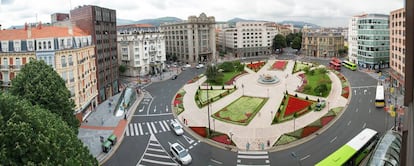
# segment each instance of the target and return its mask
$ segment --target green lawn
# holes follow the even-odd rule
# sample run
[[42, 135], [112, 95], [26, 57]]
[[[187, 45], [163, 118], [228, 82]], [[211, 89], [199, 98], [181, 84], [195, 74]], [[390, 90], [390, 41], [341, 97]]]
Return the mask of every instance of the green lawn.
[[308, 67], [308, 65], [301, 63], [296, 62], [295, 65], [293, 72], [294, 73], [298, 72], [302, 70], [306, 67]]
[[241, 73], [241, 71], [236, 71], [232, 72], [225, 72], [221, 73], [223, 74], [223, 82], [209, 82], [213, 85], [222, 85], [226, 83], [226, 82], [230, 80], [235, 76]]
[[304, 90], [304, 92], [303, 93], [315, 96], [320, 96], [320, 94], [316, 94], [314, 91], [315, 86], [316, 87], [323, 82], [325, 82], [327, 86], [328, 90], [324, 93], [321, 95], [324, 97], [328, 96], [329, 93], [331, 89], [331, 82], [332, 82], [327, 74], [323, 74], [316, 72], [312, 75], [308, 74], [304, 74], [306, 75], [307, 82], [307, 86], [308, 85], [312, 86], [310, 90]]
[[254, 116], [260, 110], [267, 100], [267, 98], [250, 97], [246, 96], [243, 96], [238, 99], [226, 107], [217, 112], [213, 115], [214, 118], [225, 121], [237, 124], [247, 125]]
[[[218, 96], [223, 93], [227, 91], [228, 90], [208, 90], [208, 98], [211, 99], [217, 96]], [[207, 100], [207, 90], [198, 90], [199, 101], [200, 100], [202, 102], [206, 102]]]

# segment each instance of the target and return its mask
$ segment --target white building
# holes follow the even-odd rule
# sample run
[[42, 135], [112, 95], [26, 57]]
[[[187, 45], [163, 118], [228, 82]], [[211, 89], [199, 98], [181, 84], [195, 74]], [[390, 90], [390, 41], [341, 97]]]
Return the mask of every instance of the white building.
[[134, 24], [132, 25], [125, 25], [117, 27], [118, 34], [117, 38], [118, 42], [118, 53], [119, 57], [118, 60], [120, 65], [124, 65], [128, 69], [123, 73], [119, 73], [122, 75], [135, 77], [138, 76], [142, 76], [150, 74], [159, 74], [165, 67], [166, 56], [165, 47], [165, 41], [164, 34], [160, 32], [158, 28], [151, 25], [145, 24]]
[[358, 64], [357, 54], [358, 48], [357, 38], [358, 36], [358, 18], [365, 16], [367, 14], [363, 14], [361, 15], [357, 15], [352, 17], [349, 22], [348, 31], [348, 53], [349, 61], [354, 62], [352, 63]]
[[166, 42], [166, 52], [168, 58], [172, 60], [177, 60], [181, 62], [194, 64], [195, 63], [202, 62], [215, 61], [216, 60], [215, 19], [213, 16], [207, 17], [205, 13], [201, 13], [199, 17], [193, 16], [189, 16], [187, 21], [172, 23], [166, 23], [161, 26], [161, 31], [164, 33]]
[[219, 35], [219, 43], [223, 49], [227, 52], [233, 53], [235, 57], [246, 57], [263, 55], [267, 55], [271, 53], [272, 47], [272, 42], [274, 37], [278, 34], [277, 27], [273, 23], [269, 22], [237, 22], [235, 28], [226, 28], [221, 31]]

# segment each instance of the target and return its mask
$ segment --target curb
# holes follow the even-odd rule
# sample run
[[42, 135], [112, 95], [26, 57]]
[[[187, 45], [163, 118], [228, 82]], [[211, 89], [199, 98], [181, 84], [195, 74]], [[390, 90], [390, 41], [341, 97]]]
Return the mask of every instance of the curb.
[[[96, 158], [98, 161], [99, 165], [103, 165], [108, 159], [112, 157], [112, 155], [116, 152], [118, 148], [121, 144], [123, 140], [124, 136], [124, 134], [122, 134], [120, 138], [118, 140], [114, 147], [107, 153], [101, 152]], [[139, 95], [138, 99], [137, 99], [129, 110], [132, 110], [133, 108], [133, 111], [130, 111], [128, 116], [127, 117], [127, 123], [125, 124], [128, 124], [132, 118], [135, 112], [137, 107], [143, 98], [145, 94], [142, 93], [142, 95]], [[125, 131], [127, 127], [126, 127], [122, 130], [125, 130], [121, 133], [125, 133]], [[120, 121], [124, 120], [125, 119], [121, 119], [118, 123], [117, 127], [119, 125]]]

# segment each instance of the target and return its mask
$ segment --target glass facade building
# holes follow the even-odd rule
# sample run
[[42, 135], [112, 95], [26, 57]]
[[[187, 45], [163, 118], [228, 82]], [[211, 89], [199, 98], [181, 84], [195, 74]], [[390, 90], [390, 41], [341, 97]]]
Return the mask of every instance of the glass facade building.
[[358, 47], [357, 54], [358, 63], [360, 67], [371, 69], [376, 69], [389, 67], [389, 49], [390, 45], [389, 24], [389, 16], [381, 14], [368, 14], [358, 19], [357, 42]]

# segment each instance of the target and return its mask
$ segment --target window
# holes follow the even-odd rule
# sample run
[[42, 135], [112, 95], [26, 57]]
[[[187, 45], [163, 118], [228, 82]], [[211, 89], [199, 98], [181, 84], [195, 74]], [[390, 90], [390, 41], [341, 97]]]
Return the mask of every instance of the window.
[[33, 41], [28, 41], [28, 50], [31, 51], [33, 50]]
[[72, 70], [68, 72], [69, 74], [69, 79], [71, 83], [74, 82], [74, 78], [73, 71]]
[[48, 49], [51, 49], [51, 41], [48, 41]]
[[61, 56], [61, 62], [62, 68], [67, 66], [66, 59], [66, 57], [65, 56]]
[[61, 73], [61, 76], [62, 78], [65, 82], [66, 84], [67, 80], [67, 72], [65, 71]]
[[69, 66], [73, 66], [73, 59], [71, 54], [70, 56], [69, 54], [68, 59]]

